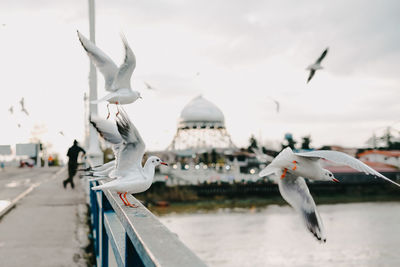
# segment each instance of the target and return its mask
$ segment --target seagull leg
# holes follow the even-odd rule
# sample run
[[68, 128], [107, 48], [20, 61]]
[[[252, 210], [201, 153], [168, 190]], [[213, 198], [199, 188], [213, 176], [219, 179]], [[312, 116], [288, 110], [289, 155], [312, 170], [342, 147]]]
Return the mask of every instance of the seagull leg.
[[129, 206], [133, 208], [137, 208], [140, 207], [133, 204], [130, 203], [126, 196], [127, 194], [127, 192], [125, 192], [124, 195], [124, 197], [127, 203], [127, 206]]
[[107, 105], [108, 114], [106, 119], [109, 119], [110, 116], [109, 103]]
[[285, 178], [286, 175], [288, 170], [286, 167], [283, 171], [282, 176], [281, 174], [281, 179]]
[[[118, 116], [120, 112], [119, 113], [119, 109], [117, 105], [117, 107], [118, 113], [117, 111], [116, 116]], [[117, 100], [115, 104], [118, 105], [120, 104], [119, 103]]]
[[292, 163], [294, 163], [294, 168], [293, 166], [292, 170], [296, 170], [297, 168], [297, 161], [293, 161]]
[[121, 195], [123, 194], [119, 192], [118, 193], [119, 196], [123, 202], [125, 206], [129, 206], [128, 205], [122, 197]]

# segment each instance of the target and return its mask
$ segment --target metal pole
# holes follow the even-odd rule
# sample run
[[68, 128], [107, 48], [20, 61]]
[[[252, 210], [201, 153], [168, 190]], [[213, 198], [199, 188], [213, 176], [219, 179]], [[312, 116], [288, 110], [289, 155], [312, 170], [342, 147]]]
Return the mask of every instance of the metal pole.
[[[103, 164], [103, 154], [100, 148], [97, 133], [93, 126], [89, 124], [89, 135], [88, 154], [90, 158], [92, 164]], [[90, 91], [89, 96], [89, 101], [96, 100], [97, 98], [97, 75], [96, 70], [94, 65], [90, 61], [89, 84]], [[95, 42], [95, 5], [94, 0], [88, 0], [89, 4], [89, 19], [90, 41]], [[92, 104], [90, 101], [89, 106], [89, 114], [96, 115], [98, 114], [97, 104]]]

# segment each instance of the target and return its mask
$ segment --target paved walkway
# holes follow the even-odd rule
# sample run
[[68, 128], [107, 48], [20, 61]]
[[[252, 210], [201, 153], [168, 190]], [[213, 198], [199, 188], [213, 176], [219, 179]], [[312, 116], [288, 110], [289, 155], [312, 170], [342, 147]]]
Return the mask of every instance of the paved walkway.
[[74, 180], [76, 185], [74, 191], [68, 186], [67, 190], [62, 187], [62, 181], [66, 176], [66, 169], [59, 170], [57, 174], [49, 175], [48, 169], [41, 172], [39, 168], [33, 172], [25, 172], [26, 179], [33, 179], [39, 181], [35, 188], [18, 202], [15, 208], [11, 210], [4, 216], [0, 220], [0, 266], [87, 266], [84, 249], [89, 245], [87, 235], [89, 230], [86, 224], [86, 209], [85, 195], [78, 176]]

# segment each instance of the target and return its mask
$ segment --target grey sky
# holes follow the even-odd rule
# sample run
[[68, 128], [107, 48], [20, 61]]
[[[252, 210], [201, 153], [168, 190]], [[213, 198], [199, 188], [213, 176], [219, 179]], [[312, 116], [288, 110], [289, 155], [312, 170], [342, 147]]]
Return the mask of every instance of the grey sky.
[[[285, 132], [293, 132], [295, 139], [311, 133], [314, 145], [337, 144], [352, 146], [362, 146], [374, 130], [397, 121], [400, 108], [398, 104], [400, 81], [398, 74], [400, 58], [399, 1], [260, 1], [147, 1], [109, 1], [96, 1], [97, 13], [97, 44], [119, 64], [123, 57], [122, 45], [118, 35], [121, 30], [125, 33], [137, 58], [137, 66], [132, 81], [133, 87], [144, 93], [144, 99], [135, 103], [127, 108], [150, 149], [161, 149], [167, 146], [173, 136], [180, 111], [185, 104], [200, 93], [220, 107], [225, 114], [227, 126], [235, 143], [245, 145], [250, 134], [261, 135], [266, 140], [281, 140]], [[48, 134], [42, 137], [55, 144], [54, 149], [63, 153], [72, 138], [83, 136], [83, 92], [87, 91], [88, 60], [76, 37], [76, 29], [88, 36], [87, 1], [42, 1], [0, 1], [0, 17], [6, 26], [0, 28], [0, 53], [3, 90], [9, 92], [9, 97], [0, 99], [2, 114], [10, 131], [4, 135], [3, 143], [21, 142], [28, 138], [33, 124], [47, 124]], [[308, 74], [305, 69], [328, 45], [330, 50], [322, 65], [326, 68], [317, 73], [308, 86], [305, 82]], [[18, 101], [24, 95], [27, 107], [33, 111], [29, 120], [17, 114], [13, 119], [7, 112], [9, 105]], [[278, 115], [269, 97], [280, 100], [282, 110]], [[99, 74], [99, 96], [105, 95], [103, 78]], [[159, 90], [153, 92], [146, 91], [143, 81], [147, 81]], [[19, 120], [26, 128], [18, 129], [13, 125]], [[57, 136], [58, 130], [63, 130], [69, 138]], [[105, 105], [99, 105], [99, 111], [105, 114]]]

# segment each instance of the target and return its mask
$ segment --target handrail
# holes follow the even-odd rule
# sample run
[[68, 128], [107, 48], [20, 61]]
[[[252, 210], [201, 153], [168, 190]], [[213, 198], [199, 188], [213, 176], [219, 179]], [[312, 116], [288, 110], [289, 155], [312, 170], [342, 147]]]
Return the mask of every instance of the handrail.
[[[131, 195], [127, 196], [131, 203], [139, 206], [139, 208], [134, 208], [123, 206], [121, 201], [117, 195], [112, 193], [108, 190], [103, 191], [96, 191], [90, 190], [91, 221], [92, 221], [95, 252], [98, 266], [102, 266], [107, 267], [109, 262], [109, 244], [111, 245], [112, 251], [118, 266], [164, 266], [168, 267], [183, 266], [206, 266], [204, 262], [180, 241], [177, 235], [168, 230], [154, 215], [135, 198]], [[103, 182], [90, 181], [89, 186], [91, 187]]]

